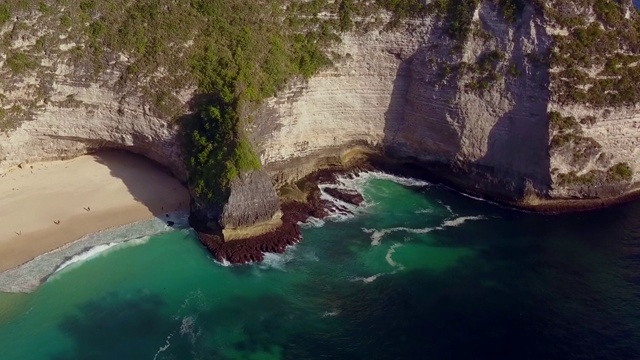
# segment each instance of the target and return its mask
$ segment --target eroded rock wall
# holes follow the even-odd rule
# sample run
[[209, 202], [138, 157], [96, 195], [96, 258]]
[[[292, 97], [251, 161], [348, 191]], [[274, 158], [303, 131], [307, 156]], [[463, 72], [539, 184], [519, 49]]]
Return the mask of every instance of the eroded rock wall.
[[401, 31], [384, 31], [380, 29], [364, 34], [345, 33], [342, 42], [331, 49], [342, 57], [333, 67], [318, 74], [307, 81], [298, 80], [291, 83], [288, 88], [269, 100], [254, 116], [255, 121], [253, 131], [255, 142], [259, 144], [261, 161], [277, 181], [295, 180], [316, 169], [320, 158], [338, 156], [348, 148], [357, 145], [380, 148], [385, 138], [385, 125], [389, 119], [397, 121], [403, 117], [405, 89], [408, 85], [409, 69], [405, 64], [424, 40], [432, 24], [427, 21], [411, 23]]
[[[490, 195], [500, 192], [502, 196], [513, 200], [522, 196], [528, 183], [540, 194], [546, 194], [550, 185], [549, 172], [547, 107], [549, 99], [549, 80], [547, 68], [531, 59], [549, 49], [550, 41], [540, 17], [531, 6], [526, 8], [522, 18], [515, 26], [507, 23], [492, 2], [483, 2], [474, 15], [472, 35], [460, 45], [445, 35], [445, 25], [433, 19], [407, 23], [390, 31], [381, 29], [365, 34], [347, 34], [333, 50], [344, 57], [333, 69], [322, 72], [305, 83], [297, 83], [267, 102], [255, 127], [258, 140], [262, 147], [261, 159], [276, 181], [294, 180], [316, 168], [319, 157], [339, 156], [346, 148], [355, 145], [365, 145], [395, 158], [406, 159], [422, 163], [439, 163], [459, 170], [455, 176], [462, 187]], [[480, 65], [491, 53], [500, 55], [496, 59]], [[513, 76], [506, 75], [514, 67]]]
[[[172, 124], [172, 118], [155, 107], [149, 89], [168, 76], [159, 69], [157, 74], [126, 83], [124, 79], [130, 62], [126, 54], [103, 53], [107, 66], [97, 67], [83, 44], [72, 38], [67, 29], [58, 29], [55, 24], [42, 19], [38, 11], [18, 13], [0, 27], [0, 35], [4, 42], [0, 57], [0, 172], [21, 163], [71, 158], [102, 148], [125, 149], [145, 156], [168, 168], [181, 180], [186, 180], [186, 174], [177, 139], [178, 128]], [[185, 104], [193, 94], [193, 89], [186, 87], [171, 95], [163, 88], [154, 89], [155, 92], [165, 91], [178, 105], [173, 108], [178, 111], [186, 110]]]
[[[125, 149], [145, 156], [170, 169], [179, 179], [186, 180], [186, 175], [177, 138], [178, 130], [168, 119], [156, 116], [139, 98], [123, 96], [114, 92], [112, 88], [94, 83], [82, 84], [69, 83], [62, 73], [54, 83], [49, 101], [33, 112], [31, 119], [20, 124], [18, 128], [8, 133], [0, 134], [0, 168], [6, 168], [25, 162], [70, 158], [103, 148]], [[9, 98], [20, 96], [21, 88], [15, 91], [3, 93]]]

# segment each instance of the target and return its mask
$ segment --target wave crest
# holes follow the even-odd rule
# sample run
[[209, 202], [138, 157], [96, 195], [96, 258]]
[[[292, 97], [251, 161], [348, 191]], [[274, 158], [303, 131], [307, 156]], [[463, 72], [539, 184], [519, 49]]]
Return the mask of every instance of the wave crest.
[[465, 216], [444, 220], [440, 225], [436, 227], [416, 228], [398, 227], [379, 230], [377, 229], [362, 228], [363, 232], [370, 234], [371, 242], [371, 246], [377, 246], [381, 244], [383, 237], [391, 233], [403, 231], [414, 234], [425, 234], [437, 230], [443, 230], [449, 227], [457, 227], [469, 221], [483, 220], [487, 218], [479, 214], [479, 216]]

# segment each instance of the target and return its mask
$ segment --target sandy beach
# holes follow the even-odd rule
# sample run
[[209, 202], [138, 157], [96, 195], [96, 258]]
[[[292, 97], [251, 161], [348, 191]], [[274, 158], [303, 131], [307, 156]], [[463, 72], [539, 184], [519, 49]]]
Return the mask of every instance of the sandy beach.
[[0, 272], [22, 264], [42, 254], [74, 241], [87, 234], [155, 217], [162, 218], [165, 213], [188, 208], [189, 202], [188, 191], [178, 180], [145, 158], [124, 152], [105, 152], [100, 154], [83, 156], [72, 160], [27, 164], [0, 174]]

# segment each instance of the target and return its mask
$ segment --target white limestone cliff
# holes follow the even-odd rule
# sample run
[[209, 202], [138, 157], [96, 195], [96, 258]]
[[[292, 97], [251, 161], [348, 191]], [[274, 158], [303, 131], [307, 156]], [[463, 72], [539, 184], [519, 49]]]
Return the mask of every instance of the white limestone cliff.
[[[574, 168], [564, 154], [549, 151], [550, 134], [547, 112], [553, 110], [580, 118], [591, 114], [599, 119], [595, 124], [584, 126], [584, 133], [600, 143], [609, 163], [628, 162], [634, 173], [632, 182], [604, 195], [612, 197], [621, 196], [633, 190], [640, 181], [640, 113], [637, 108], [601, 109], [562, 105], [553, 102], [548, 66], [537, 60], [552, 47], [551, 33], [556, 33], [532, 7], [527, 7], [515, 26], [507, 24], [491, 1], [483, 1], [475, 13], [473, 34], [459, 47], [446, 36], [443, 24], [432, 18], [407, 21], [392, 30], [379, 29], [342, 34], [342, 41], [329, 50], [341, 56], [335, 64], [307, 80], [295, 79], [280, 93], [249, 114], [249, 134], [272, 181], [279, 184], [297, 179], [328, 163], [338, 161], [351, 149], [358, 148], [427, 166], [436, 163], [443, 172], [442, 177], [466, 190], [514, 202], [547, 197], [555, 198], [593, 196], [593, 192], [581, 193], [561, 186], [552, 171], [569, 171]], [[180, 150], [178, 129], [167, 115], [157, 111], [140, 88], [120, 89], [117, 83], [128, 63], [124, 55], [97, 76], [89, 76], [83, 69], [70, 66], [62, 55], [74, 50], [73, 44], [63, 44], [41, 63], [42, 71], [4, 79], [0, 91], [0, 105], [8, 115], [25, 117], [17, 128], [0, 132], [0, 172], [19, 163], [72, 157], [105, 147], [124, 149], [142, 154], [171, 169], [174, 174], [184, 180], [186, 175]], [[184, 110], [193, 93], [191, 88], [173, 94]], [[35, 46], [29, 37], [15, 39], [13, 47]], [[0, 75], [8, 73], [5, 55], [0, 55]], [[495, 57], [485, 70], [477, 70], [491, 52]], [[579, 170], [586, 171], [597, 166], [593, 161]]]

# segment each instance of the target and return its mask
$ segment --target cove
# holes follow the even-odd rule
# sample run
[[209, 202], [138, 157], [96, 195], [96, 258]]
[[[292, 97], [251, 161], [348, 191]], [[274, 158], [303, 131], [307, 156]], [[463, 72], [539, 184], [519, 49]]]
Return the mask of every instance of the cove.
[[77, 263], [56, 274], [32, 294], [0, 294], [0, 346], [3, 359], [367, 359], [640, 359], [640, 203], [636, 202], [599, 211], [548, 216], [510, 210], [466, 197], [441, 186], [380, 175], [363, 175], [347, 183], [363, 192], [367, 203], [351, 216], [337, 213], [322, 221], [313, 219], [304, 225], [302, 241], [281, 255], [268, 254], [261, 264], [226, 266], [215, 262], [199, 243], [193, 230], [181, 229], [114, 246], [86, 261]]

